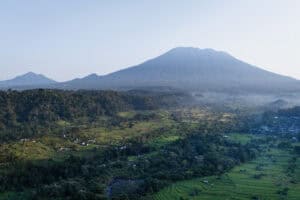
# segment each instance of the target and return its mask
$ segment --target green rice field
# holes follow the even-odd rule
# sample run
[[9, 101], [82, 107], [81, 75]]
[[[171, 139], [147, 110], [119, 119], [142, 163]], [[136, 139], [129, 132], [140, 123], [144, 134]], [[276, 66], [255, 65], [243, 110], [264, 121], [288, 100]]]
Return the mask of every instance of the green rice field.
[[[295, 154], [286, 150], [280, 150], [273, 148], [271, 148], [255, 160], [236, 167], [227, 173], [220, 176], [203, 177], [185, 181], [177, 182], [155, 194], [150, 198], [157, 200], [235, 200], [233, 199], [240, 200], [280, 200], [284, 199], [293, 200], [298, 200], [300, 195], [300, 161]], [[294, 157], [296, 167], [292, 173], [288, 171], [289, 165]], [[245, 137], [242, 138], [244, 141]]]

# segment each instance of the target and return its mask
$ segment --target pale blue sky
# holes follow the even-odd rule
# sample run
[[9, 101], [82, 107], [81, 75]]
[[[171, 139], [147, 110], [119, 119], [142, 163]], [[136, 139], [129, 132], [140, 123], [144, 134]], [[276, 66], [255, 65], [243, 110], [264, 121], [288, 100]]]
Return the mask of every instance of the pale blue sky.
[[91, 73], [105, 74], [123, 68], [137, 64], [177, 46], [190, 46], [202, 48], [212, 48], [225, 51], [247, 62], [275, 72], [295, 77], [300, 79], [300, 1], [296, 0], [159, 0], [47, 0], [0, 0], [0, 80], [11, 78], [17, 75], [30, 71], [41, 73], [60, 81], [66, 80], [87, 75]]

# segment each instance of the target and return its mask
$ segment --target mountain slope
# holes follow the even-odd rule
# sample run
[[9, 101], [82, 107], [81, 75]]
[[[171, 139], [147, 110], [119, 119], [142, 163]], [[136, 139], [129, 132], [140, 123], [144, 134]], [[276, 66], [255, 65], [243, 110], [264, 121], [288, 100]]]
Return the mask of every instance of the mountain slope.
[[52, 80], [41, 74], [36, 74], [32, 72], [28, 72], [27, 74], [21, 75], [9, 80], [1, 81], [0, 82], [0, 87], [3, 88], [14, 88], [21, 87], [19, 88], [26, 87], [42, 87], [48, 85], [57, 83], [56, 81]]
[[295, 90], [300, 89], [300, 84], [297, 80], [270, 72], [251, 65], [239, 60], [224, 52], [221, 52], [210, 49], [202, 49], [186, 47], [180, 47], [171, 50], [160, 56], [145, 62], [139, 65], [122, 70], [103, 76], [99, 76], [93, 75], [82, 79], [78, 79], [64, 83], [64, 88], [75, 89], [124, 89], [142, 87], [169, 86], [178, 88], [194, 90], [219, 91], [229, 90], [250, 91], [256, 91]]

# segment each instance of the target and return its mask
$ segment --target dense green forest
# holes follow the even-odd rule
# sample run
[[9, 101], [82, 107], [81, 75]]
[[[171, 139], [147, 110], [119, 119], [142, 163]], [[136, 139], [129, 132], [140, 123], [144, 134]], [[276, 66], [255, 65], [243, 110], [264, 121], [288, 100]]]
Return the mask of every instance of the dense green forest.
[[105, 91], [69, 91], [49, 90], [39, 89], [41, 90], [13, 91], [0, 91], [0, 141], [12, 139], [27, 137], [38, 134], [42, 134], [55, 126], [54, 122], [61, 120], [72, 122], [81, 123], [85, 121], [90, 122], [98, 120], [101, 116], [114, 116], [114, 121], [118, 120], [116, 115], [118, 112], [132, 110], [150, 110], [176, 105], [176, 101], [172, 100], [174, 95], [183, 97], [187, 96], [182, 93], [153, 94], [140, 91], [123, 92]]

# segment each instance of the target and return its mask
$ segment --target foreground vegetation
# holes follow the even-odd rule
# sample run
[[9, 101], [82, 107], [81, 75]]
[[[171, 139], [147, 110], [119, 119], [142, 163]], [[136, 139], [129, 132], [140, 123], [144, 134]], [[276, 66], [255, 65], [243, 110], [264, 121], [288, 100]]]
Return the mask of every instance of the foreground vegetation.
[[[151, 199], [162, 200], [173, 199], [171, 200], [193, 199], [206, 200], [229, 199], [275, 199], [289, 199], [294, 200], [299, 199], [300, 193], [300, 160], [297, 158], [300, 156], [295, 153], [293, 148], [277, 148], [276, 141], [272, 141], [268, 146], [264, 147], [264, 151], [257, 159], [238, 166], [228, 172], [218, 176], [211, 176], [178, 182], [164, 189], [151, 197]], [[243, 134], [242, 137], [244, 139]]]
[[[48, 90], [35, 90], [22, 92], [10, 91], [0, 93], [0, 144], [0, 199], [103, 199], [221, 199], [225, 196], [229, 199], [244, 199], [293, 198], [299, 196], [296, 189], [299, 185], [299, 172], [297, 154], [300, 149], [290, 135], [275, 137], [261, 134], [255, 135], [235, 132], [250, 130], [244, 117], [236, 111], [220, 110], [198, 106], [183, 106], [178, 104], [177, 97], [188, 99], [188, 95], [180, 93], [160, 93], [133, 91], [128, 92], [94, 91], [80, 91], [76, 92]], [[261, 188], [268, 189], [264, 194]], [[284, 180], [279, 184], [280, 177]], [[256, 190], [252, 185], [257, 186]]]

